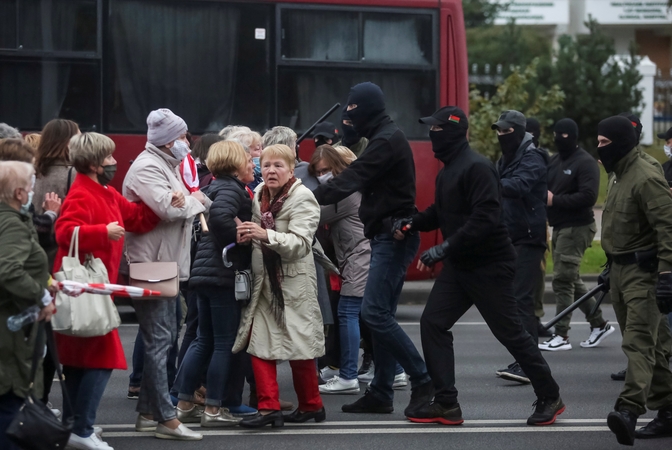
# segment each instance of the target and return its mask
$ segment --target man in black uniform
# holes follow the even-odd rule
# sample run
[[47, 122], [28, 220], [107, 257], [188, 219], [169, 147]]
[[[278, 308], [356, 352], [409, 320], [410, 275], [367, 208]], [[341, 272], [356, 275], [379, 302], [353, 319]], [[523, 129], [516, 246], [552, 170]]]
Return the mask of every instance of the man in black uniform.
[[528, 419], [529, 425], [550, 425], [565, 408], [559, 394], [559, 388], [535, 341], [522, 325], [513, 291], [516, 255], [505, 227], [501, 222], [500, 189], [497, 173], [489, 160], [471, 150], [466, 137], [468, 126], [467, 118], [460, 108], [450, 106], [439, 109], [433, 116], [420, 119], [421, 123], [431, 125], [430, 136], [435, 157], [445, 164], [436, 181], [435, 203], [425, 211], [396, 222], [393, 229], [396, 236], [408, 231], [430, 231], [440, 228], [445, 241], [422, 254], [418, 265], [422, 270], [444, 260], [444, 266], [433, 287], [421, 319], [421, 338], [429, 372], [435, 387], [434, 401], [414, 410], [407, 416], [411, 421], [425, 423], [459, 424], [463, 422], [455, 385], [455, 372], [452, 327], [472, 305], [476, 305], [494, 335], [507, 349], [521, 366], [530, 379], [537, 396], [535, 412]]

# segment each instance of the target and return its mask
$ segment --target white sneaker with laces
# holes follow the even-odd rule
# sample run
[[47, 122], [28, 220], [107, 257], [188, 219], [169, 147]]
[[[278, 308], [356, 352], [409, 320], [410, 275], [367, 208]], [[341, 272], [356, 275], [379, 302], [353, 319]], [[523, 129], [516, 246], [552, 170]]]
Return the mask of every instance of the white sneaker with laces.
[[68, 447], [73, 448], [79, 450], [113, 450], [113, 448], [99, 438], [97, 434], [93, 433], [88, 438], [83, 438], [73, 433], [72, 433], [68, 441]]
[[607, 323], [603, 328], [598, 327], [594, 328], [591, 328], [591, 333], [588, 339], [580, 343], [580, 346], [584, 348], [590, 348], [598, 346], [605, 338], [614, 332], [614, 327]]
[[335, 377], [338, 377], [340, 373], [339, 369], [332, 368], [331, 366], [325, 366], [324, 368], [320, 370], [320, 374], [323, 380], [327, 381], [330, 380]]
[[60, 419], [62, 415], [61, 411], [58, 409], [53, 407], [52, 403], [50, 402], [48, 402], [46, 406], [48, 407], [55, 416], [56, 418]]
[[568, 339], [563, 337], [559, 335], [553, 335], [552, 338], [538, 345], [538, 349], [546, 351], [562, 351], [571, 350], [572, 346]]
[[97, 438], [102, 439], [102, 435], [103, 431], [102, 427], [98, 426], [95, 426], [93, 427], [94, 433], [99, 437]]
[[[395, 375], [392, 388], [395, 389], [402, 389], [407, 386], [408, 386], [408, 377], [406, 373], [402, 371], [402, 373]], [[370, 386], [372, 381], [373, 380], [369, 381], [367, 385]]]
[[356, 379], [350, 380], [346, 380], [337, 376], [327, 381], [325, 385], [320, 385], [319, 387], [320, 393], [325, 394], [356, 394], [360, 392], [359, 381]]
[[368, 371], [362, 374], [358, 375], [358, 378], [360, 382], [370, 382], [374, 377], [375, 369], [374, 364], [375, 363], [371, 362]]

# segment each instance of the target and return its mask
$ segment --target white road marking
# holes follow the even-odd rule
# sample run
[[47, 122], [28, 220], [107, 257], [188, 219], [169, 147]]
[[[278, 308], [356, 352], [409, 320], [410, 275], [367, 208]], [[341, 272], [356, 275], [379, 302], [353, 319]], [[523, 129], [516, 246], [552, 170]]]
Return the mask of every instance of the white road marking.
[[[485, 326], [488, 325], [484, 322], [457, 322], [454, 326]], [[399, 325], [404, 326], [419, 326], [421, 322], [399, 322]], [[575, 326], [580, 326], [584, 325], [588, 326], [589, 324], [585, 322], [570, 322], [570, 325]], [[120, 327], [137, 327], [139, 324], [121, 324]], [[610, 322], [610, 325], [614, 327], [618, 327], [618, 324]]]

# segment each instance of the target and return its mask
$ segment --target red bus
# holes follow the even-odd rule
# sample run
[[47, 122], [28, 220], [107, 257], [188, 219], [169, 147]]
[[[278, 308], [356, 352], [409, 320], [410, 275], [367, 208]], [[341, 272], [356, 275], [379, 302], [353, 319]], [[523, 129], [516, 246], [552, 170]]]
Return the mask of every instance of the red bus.
[[[76, 121], [82, 131], [99, 131], [114, 138], [119, 171], [113, 184], [119, 188], [132, 159], [144, 148], [147, 112], [159, 107], [168, 107], [185, 119], [193, 135], [216, 132], [228, 124], [244, 124], [262, 133], [274, 125], [290, 126], [300, 134], [336, 102], [345, 103], [351, 85], [372, 80], [385, 91], [388, 112], [411, 141], [417, 169], [418, 207], [422, 210], [433, 201], [434, 180], [440, 166], [430, 150], [426, 128], [417, 123], [417, 118], [428, 115], [441, 105], [452, 104], [468, 110], [468, 75], [464, 24], [461, 0], [247, 0], [0, 0], [0, 120], [26, 131], [40, 130], [47, 121], [58, 116]], [[439, 238], [437, 233], [424, 234], [422, 248], [435, 244]], [[300, 157], [308, 159], [313, 149], [309, 140], [301, 144]], [[340, 109], [328, 119], [340, 124]], [[408, 278], [422, 277], [413, 269]]]

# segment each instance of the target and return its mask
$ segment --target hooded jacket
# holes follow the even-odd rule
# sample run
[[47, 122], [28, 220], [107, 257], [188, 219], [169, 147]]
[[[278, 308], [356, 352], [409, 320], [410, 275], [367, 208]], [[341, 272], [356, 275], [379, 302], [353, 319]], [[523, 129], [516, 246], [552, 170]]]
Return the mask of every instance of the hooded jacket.
[[534, 147], [531, 134], [526, 133], [522, 142], [510, 162], [505, 164], [503, 157], [498, 161], [497, 168], [502, 188], [502, 198], [503, 221], [508, 230], [513, 245], [533, 245], [546, 246], [546, 219], [547, 175], [548, 153]]
[[319, 186], [314, 192], [317, 201], [322, 205], [334, 204], [358, 191], [362, 193], [362, 198], [359, 215], [364, 225], [365, 236], [370, 239], [381, 233], [390, 233], [393, 218], [407, 217], [415, 213], [416, 184], [415, 179], [415, 166], [411, 148], [404, 134], [384, 111], [384, 100], [379, 99], [375, 102], [358, 101], [357, 96], [376, 96], [366, 89], [372, 83], [363, 83], [352, 88], [348, 103], [356, 103], [359, 117], [353, 117], [352, 110], [350, 115], [357, 132], [369, 140], [366, 151], [337, 177], [325, 184]]

